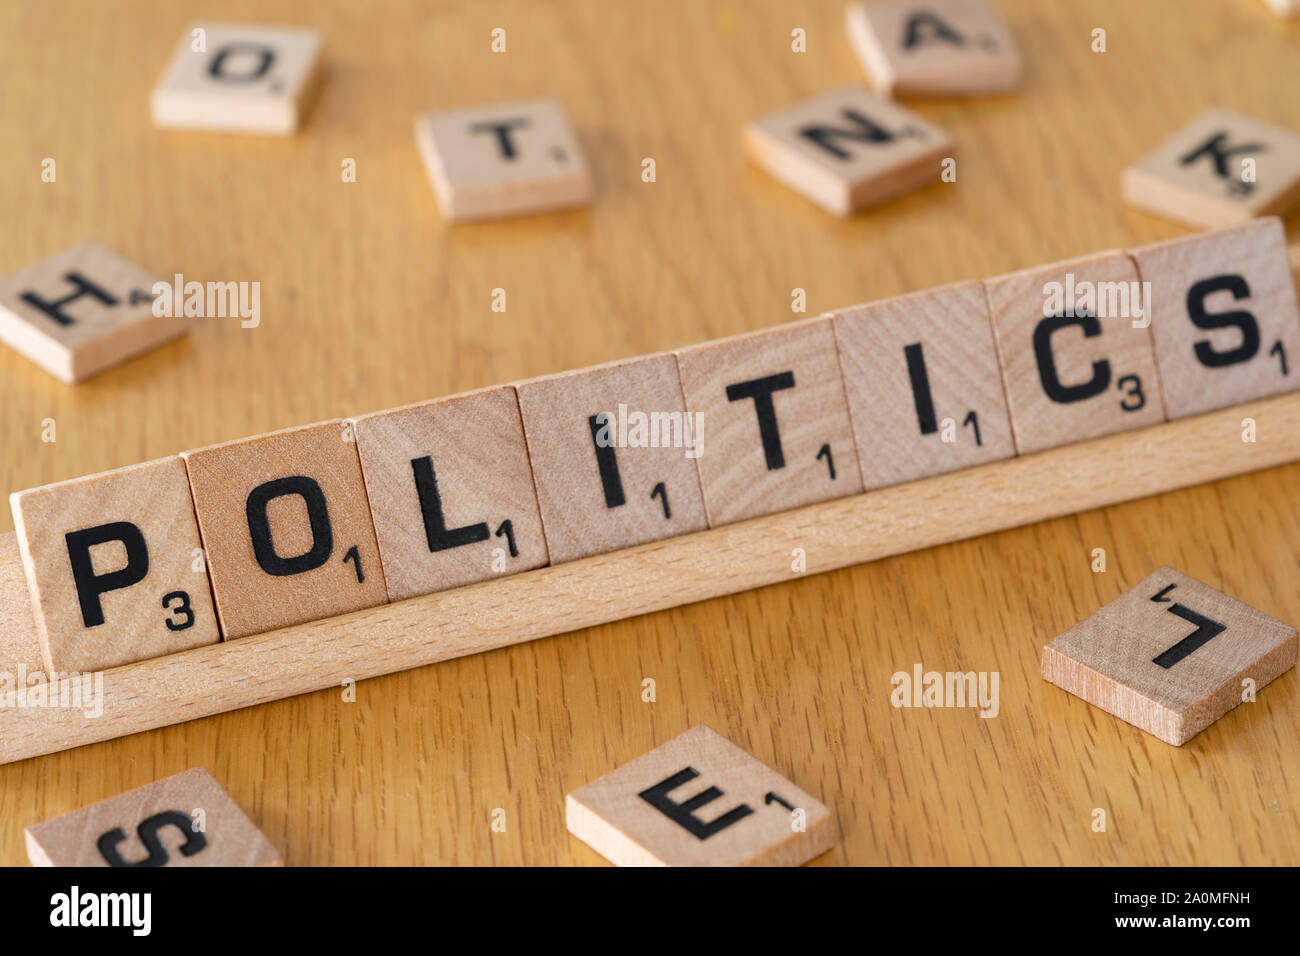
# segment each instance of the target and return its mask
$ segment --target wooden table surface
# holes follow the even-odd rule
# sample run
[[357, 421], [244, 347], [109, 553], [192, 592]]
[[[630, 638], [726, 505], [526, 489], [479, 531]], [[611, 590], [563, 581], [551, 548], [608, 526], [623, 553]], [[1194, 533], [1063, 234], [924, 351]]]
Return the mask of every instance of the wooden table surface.
[[[1119, 171], [1205, 107], [1217, 104], [1299, 129], [1300, 26], [1278, 22], [1258, 0], [1044, 2], [997, 0], [1027, 59], [1025, 88], [1013, 95], [913, 102], [957, 141], [958, 176], [848, 221], [831, 219], [745, 161], [740, 133], [745, 120], [863, 76], [842, 29], [843, 3], [724, 2], [435, 4], [210, 0], [192, 11], [162, 0], [4, 2], [0, 18], [0, 274], [91, 236], [164, 276], [261, 282], [261, 325], [206, 319], [190, 337], [73, 388], [0, 349], [0, 489], [12, 491], [266, 431], [668, 348], [789, 321], [792, 289], [805, 288], [809, 314], [960, 279], [979, 278], [1075, 255], [1180, 235], [1186, 230], [1121, 205]], [[1041, 681], [1041, 645], [1166, 563], [1294, 624], [1300, 620], [1298, 465], [1290, 466], [364, 682], [352, 703], [330, 690], [0, 768], [0, 864], [25, 864], [21, 827], [196, 765], [210, 769], [293, 864], [597, 864], [601, 858], [565, 832], [563, 794], [704, 721], [833, 806], [843, 837], [822, 864], [1290, 864], [1300, 859], [1300, 689], [1294, 669], [1181, 749], [1169, 746]], [[593, 166], [597, 198], [590, 210], [453, 228], [443, 223], [416, 153], [411, 122], [419, 111], [548, 95], [562, 99]], [[190, 19], [316, 26], [326, 38], [327, 83], [302, 132], [289, 140], [157, 131], [149, 122], [148, 93]], [[998, 671], [1000, 713], [891, 708], [891, 675], [921, 662], [926, 670]], [[507, 54], [490, 53], [491, 28], [507, 29]], [[656, 159], [658, 182], [641, 182], [642, 158]], [[807, 30], [807, 53], [790, 51], [793, 28]], [[42, 158], [57, 160], [57, 182], [41, 182]], [[1090, 52], [1094, 28], [1106, 29], [1108, 52]], [[1106, 549], [1107, 572], [1090, 570], [1092, 549]], [[346, 157], [357, 160], [357, 183], [340, 181]], [[1092, 831], [1094, 807], [1108, 812], [1107, 832]], [[495, 288], [507, 290], [507, 312], [490, 309]], [[41, 441], [46, 418], [56, 420], [57, 442]], [[642, 701], [643, 679], [655, 679], [656, 701]]]

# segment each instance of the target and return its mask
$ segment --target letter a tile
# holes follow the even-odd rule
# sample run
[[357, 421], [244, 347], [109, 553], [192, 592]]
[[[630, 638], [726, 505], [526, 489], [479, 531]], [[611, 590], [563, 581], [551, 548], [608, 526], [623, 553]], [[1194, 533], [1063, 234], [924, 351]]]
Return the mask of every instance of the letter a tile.
[[94, 242], [85, 241], [0, 280], [0, 341], [56, 377], [70, 384], [80, 382], [187, 332], [190, 324], [182, 318], [158, 317], [153, 314], [153, 275]]
[[947, 132], [899, 105], [877, 97], [862, 87], [852, 86], [833, 91], [750, 123], [745, 136], [749, 155], [779, 181], [836, 215], [845, 216], [923, 185], [940, 182], [942, 158], [956, 156]]
[[905, 94], [971, 94], [1005, 91], [1020, 84], [1022, 71], [1021, 60], [1014, 39], [996, 10], [983, 0], [901, 0], [897, 2], [854, 3], [846, 9], [846, 26], [850, 41], [874, 87], [885, 96]]
[[861, 492], [863, 487], [831, 320], [817, 318], [769, 330], [706, 343], [677, 352], [686, 406], [702, 422], [705, 438], [698, 462], [705, 502], [711, 527]]
[[46, 668], [57, 673], [96, 671], [220, 641], [184, 464], [176, 456], [12, 494], [11, 503]]
[[1164, 567], [1043, 648], [1042, 678], [1175, 746], [1184, 744], [1297, 662], [1297, 630], [1172, 568]]
[[197, 767], [25, 829], [28, 856], [34, 866], [58, 867], [197, 866], [279, 866], [282, 862], [280, 854], [208, 771]]
[[822, 803], [705, 725], [699, 726], [568, 795], [565, 814], [569, 831], [618, 866], [798, 866], [827, 851], [838, 838], [834, 816]]
[[1005, 389], [1018, 454], [1024, 454], [1165, 421], [1165, 415], [1149, 329], [1132, 325], [1146, 321], [1137, 271], [1131, 259], [1121, 252], [1106, 252], [985, 280]]
[[385, 581], [351, 424], [338, 419], [181, 453], [185, 459], [223, 635], [231, 639], [386, 603]]

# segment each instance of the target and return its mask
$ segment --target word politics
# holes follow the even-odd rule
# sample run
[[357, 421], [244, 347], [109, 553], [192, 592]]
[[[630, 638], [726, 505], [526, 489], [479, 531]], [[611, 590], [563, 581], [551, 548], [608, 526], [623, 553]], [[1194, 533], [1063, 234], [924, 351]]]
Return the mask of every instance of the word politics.
[[11, 499], [46, 668], [81, 673], [630, 547], [1258, 399], [1296, 389], [1300, 322], [1281, 222], [1265, 219], [1222, 230], [934, 289], [695, 346], [537, 378], [347, 420], [326, 422], [191, 451], [164, 461], [16, 494]]

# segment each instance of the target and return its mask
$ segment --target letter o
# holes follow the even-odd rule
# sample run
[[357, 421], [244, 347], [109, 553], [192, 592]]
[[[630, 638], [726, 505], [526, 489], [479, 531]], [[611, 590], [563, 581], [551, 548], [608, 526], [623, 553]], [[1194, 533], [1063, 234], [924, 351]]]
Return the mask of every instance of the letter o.
[[[271, 480], [256, 487], [249, 493], [246, 503], [246, 514], [254, 554], [259, 565], [266, 573], [275, 576], [288, 576], [314, 570], [327, 562], [333, 551], [334, 543], [326, 499], [320, 486], [314, 479], [304, 476], [293, 476]], [[276, 552], [268, 518], [268, 505], [272, 500], [289, 495], [299, 495], [306, 505], [313, 539], [311, 548], [302, 554], [290, 557], [282, 557]]]

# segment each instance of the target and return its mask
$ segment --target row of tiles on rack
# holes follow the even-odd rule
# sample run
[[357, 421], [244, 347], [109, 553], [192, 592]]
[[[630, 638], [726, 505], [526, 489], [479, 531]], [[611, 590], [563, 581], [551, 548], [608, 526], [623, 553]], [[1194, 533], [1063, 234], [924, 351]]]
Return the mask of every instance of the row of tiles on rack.
[[1258, 399], [1295, 388], [1300, 325], [1283, 228], [1276, 219], [909, 294], [738, 337], [184, 452], [178, 456], [17, 493], [10, 498], [35, 611], [42, 665], [53, 673], [95, 670], [597, 554]]

